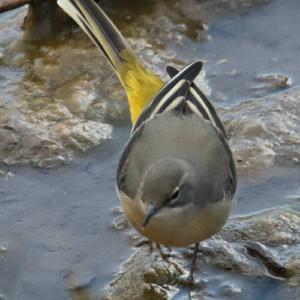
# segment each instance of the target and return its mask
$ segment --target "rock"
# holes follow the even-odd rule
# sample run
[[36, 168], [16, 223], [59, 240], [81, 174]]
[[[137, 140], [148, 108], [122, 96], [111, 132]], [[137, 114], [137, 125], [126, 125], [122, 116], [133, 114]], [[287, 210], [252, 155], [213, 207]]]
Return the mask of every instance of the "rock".
[[89, 289], [89, 286], [94, 279], [94, 277], [89, 278], [83, 283], [79, 281], [75, 274], [71, 272], [72, 273], [67, 274], [65, 277], [70, 295], [70, 299], [73, 300], [91, 300], [92, 296]]
[[117, 230], [121, 230], [125, 229], [129, 227], [129, 224], [127, 220], [124, 215], [120, 215], [122, 216], [117, 217], [114, 221], [112, 225], [113, 228]]
[[[24, 102], [18, 103], [18, 110], [9, 108], [6, 104], [0, 109], [0, 137], [3, 142], [0, 146], [0, 160], [7, 164], [22, 163], [26, 163], [30, 162], [38, 166], [49, 167], [59, 166], [72, 158], [75, 153], [81, 151], [85, 151], [90, 147], [99, 144], [102, 140], [110, 139], [113, 127], [100, 121], [90, 120], [84, 116], [76, 116], [65, 105], [58, 103], [51, 103], [51, 99], [42, 99], [39, 97], [30, 102]], [[85, 107], [90, 106], [89, 102]]]
[[292, 255], [290, 259], [288, 261], [286, 266], [288, 274], [288, 278], [289, 278], [288, 282], [291, 286], [298, 287], [299, 289], [300, 281], [300, 253], [299, 253]]
[[279, 74], [272, 74], [268, 75], [260, 75], [255, 78], [255, 80], [259, 83], [250, 89], [254, 92], [255, 96], [259, 96], [261, 97], [268, 94], [269, 93], [274, 92], [288, 88], [292, 86], [293, 82], [291, 78], [285, 75]]
[[123, 300], [128, 299], [132, 300], [149, 299], [171, 299], [174, 294], [178, 291], [178, 287], [175, 285], [181, 281], [180, 276], [184, 273], [184, 269], [182, 267], [177, 261], [172, 259], [171, 263], [167, 263], [160, 258], [156, 253], [149, 254], [149, 247], [141, 247], [122, 265], [116, 278], [107, 288], [106, 295], [100, 298], [103, 299], [110, 300]]
[[0, 257], [4, 256], [7, 254], [8, 248], [7, 250], [7, 245], [1, 245], [0, 248]]
[[248, 171], [252, 171], [272, 165], [276, 162], [295, 162], [300, 161], [300, 108], [298, 104], [300, 100], [300, 88], [295, 88], [283, 93], [259, 99], [245, 101], [229, 110], [224, 111], [223, 116], [237, 164], [239, 172]]
[[[283, 207], [249, 216], [232, 218], [220, 233], [220, 234], [200, 244], [200, 252], [198, 264], [200, 272], [196, 272], [196, 282], [190, 294], [190, 299], [210, 299], [242, 297], [244, 289], [236, 284], [225, 280], [223, 275], [208, 274], [202, 271], [201, 265], [208, 264], [216, 268], [239, 276], [242, 274], [252, 278], [259, 276], [263, 278], [274, 278], [285, 280], [286, 284], [282, 288], [283, 295], [293, 295], [299, 285], [300, 275], [300, 213]], [[173, 295], [186, 285], [182, 275], [187, 274], [190, 264], [192, 251], [188, 250], [172, 252], [171, 262], [167, 263], [161, 259], [156, 251], [149, 253], [149, 246], [144, 246], [148, 243], [144, 240], [127, 262], [122, 265], [116, 278], [107, 288], [107, 294], [103, 299], [171, 299]], [[134, 232], [130, 231], [129, 235], [134, 237], [138, 234]], [[181, 266], [183, 262], [186, 267]], [[298, 299], [293, 297], [290, 299]]]
[[229, 283], [223, 283], [221, 286], [221, 287], [223, 290], [223, 295], [226, 297], [234, 297], [240, 294], [241, 294], [242, 290], [234, 285], [235, 284]]
[[288, 279], [292, 281], [299, 277], [299, 271], [296, 257], [297, 257], [300, 250], [300, 214], [295, 211], [284, 209], [277, 209], [251, 216], [233, 219], [227, 224], [216, 239], [216, 237], [202, 243], [201, 250], [210, 264], [226, 269], [247, 274], [253, 276], [274, 276]]

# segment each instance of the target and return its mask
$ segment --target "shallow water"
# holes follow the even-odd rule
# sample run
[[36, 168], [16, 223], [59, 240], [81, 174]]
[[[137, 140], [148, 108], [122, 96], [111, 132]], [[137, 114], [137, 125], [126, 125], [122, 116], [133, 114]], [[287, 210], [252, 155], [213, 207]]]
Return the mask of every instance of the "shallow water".
[[1, 220], [0, 234], [2, 245], [7, 244], [8, 251], [6, 263], [2, 264], [0, 277], [1, 289], [11, 299], [67, 299], [65, 276], [70, 272], [74, 272], [81, 282], [86, 283], [96, 278], [101, 278], [101, 285], [106, 284], [113, 279], [114, 272], [119, 264], [126, 259], [130, 252], [126, 238], [119, 232], [113, 230], [112, 225], [115, 215], [112, 209], [119, 205], [115, 192], [114, 180], [117, 161], [120, 154], [120, 145], [124, 143], [127, 130], [116, 128], [113, 140], [91, 151], [88, 155], [63, 168], [50, 170], [36, 169], [29, 167], [18, 167], [11, 169], [16, 175], [13, 179], [7, 180], [1, 177], [1, 200], [2, 208], [0, 216]]
[[[286, 75], [292, 78], [295, 86], [299, 84], [300, 77], [298, 65], [297, 53], [300, 48], [299, 31], [299, 22], [298, 13], [300, 9], [300, 3], [292, 0], [287, 1], [281, 0], [276, 0], [255, 9], [251, 9], [246, 12], [220, 16], [214, 20], [209, 29], [210, 40], [194, 44], [195, 50], [193, 57], [199, 56], [208, 62], [205, 66], [212, 90], [216, 91], [216, 95], [219, 105], [225, 105], [239, 102], [244, 99], [256, 96], [256, 94], [251, 88], [256, 84], [255, 77], [260, 74], [264, 74], [277, 73]], [[263, 92], [258, 94], [260, 96], [266, 95]], [[186, 52], [182, 51], [182, 58]]]
[[[121, 89], [111, 71], [93, 46], [79, 33], [71, 40], [62, 38], [49, 45], [24, 47], [20, 41], [19, 25], [24, 14], [24, 9], [0, 15], [0, 78], [1, 116], [3, 121], [7, 114], [23, 122], [18, 128], [31, 128], [25, 134], [35, 136], [36, 140], [24, 140], [23, 147], [16, 147], [14, 143], [4, 149], [0, 157], [10, 163], [19, 162], [45, 166], [56, 165], [67, 158], [72, 161], [59, 168], [35, 168], [27, 164], [2, 166], [0, 180], [1, 196], [0, 229], [0, 246], [7, 250], [0, 257], [0, 291], [9, 299], [69, 299], [66, 275], [72, 271], [80, 284], [88, 284], [95, 295], [112, 280], [120, 264], [128, 258], [132, 251], [126, 236], [111, 226], [117, 215], [112, 209], [119, 205], [115, 192], [115, 172], [119, 156], [130, 130], [127, 110]], [[295, 130], [294, 138], [283, 134], [278, 141], [276, 128], [269, 136], [263, 125], [276, 123], [276, 102], [272, 101], [260, 106], [264, 101], [254, 99], [250, 104], [254, 111], [239, 105], [249, 98], [277, 93], [282, 89], [267, 84], [260, 88], [255, 78], [258, 74], [280, 73], [292, 78], [294, 87], [299, 85], [300, 75], [297, 59], [300, 46], [299, 17], [300, 3], [296, 0], [274, 0], [267, 4], [241, 9], [222, 7], [216, 13], [212, 13], [214, 7], [204, 5], [196, 8], [210, 27], [207, 33], [200, 32], [193, 12], [186, 8], [180, 18], [166, 10], [168, 2], [156, 2], [150, 10], [140, 11], [141, 17], [135, 21], [126, 15], [117, 22], [121, 30], [126, 33], [137, 52], [161, 74], [165, 62], [182, 64], [196, 58], [204, 59], [206, 76], [214, 101], [222, 114], [231, 133], [233, 120], [231, 116], [250, 119], [256, 108], [265, 112], [260, 116], [262, 126], [255, 130], [238, 131], [232, 140], [237, 153], [245, 161], [251, 154], [254, 160], [267, 160], [263, 165], [251, 163], [247, 168], [239, 167], [240, 175], [235, 214], [249, 214], [272, 207], [290, 205], [299, 210], [299, 189], [300, 169], [296, 154], [300, 155], [299, 142], [296, 138], [300, 128], [299, 113], [292, 108], [285, 112], [293, 122], [289, 128]], [[229, 282], [243, 290], [231, 299], [293, 299], [289, 291], [282, 282], [271, 278], [255, 278], [230, 272], [226, 272], [204, 265], [199, 273], [199, 277], [217, 276], [208, 289], [215, 299], [225, 299], [216, 287], [222, 282]], [[99, 131], [84, 135], [95, 122], [113, 129], [112, 133]], [[42, 150], [35, 146], [48, 139], [53, 147], [46, 146]], [[174, 299], [186, 299], [187, 291], [182, 289]], [[266, 152], [248, 149], [250, 144], [257, 147], [263, 144]], [[167, 28], [158, 34], [159, 21]], [[79, 123], [87, 128], [84, 132], [75, 125]], [[153, 42], [144, 38], [148, 33]], [[185, 6], [179, 0], [179, 7]], [[273, 159], [279, 156], [284, 160]], [[276, 154], [269, 154], [270, 149]], [[262, 156], [255, 155], [262, 152]]]

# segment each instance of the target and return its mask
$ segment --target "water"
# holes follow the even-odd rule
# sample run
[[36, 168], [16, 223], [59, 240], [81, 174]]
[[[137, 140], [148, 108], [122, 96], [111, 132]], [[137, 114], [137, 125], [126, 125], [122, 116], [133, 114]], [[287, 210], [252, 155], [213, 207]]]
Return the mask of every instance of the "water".
[[[7, 124], [6, 117], [17, 129], [9, 138], [10, 144], [2, 145], [1, 159], [10, 162], [21, 162], [26, 164], [2, 166], [0, 180], [1, 196], [0, 229], [0, 245], [8, 249], [6, 254], [0, 258], [0, 291], [9, 299], [68, 299], [66, 275], [73, 271], [80, 283], [91, 284], [96, 292], [106, 286], [114, 277], [119, 265], [128, 258], [132, 251], [125, 235], [113, 229], [112, 224], [117, 215], [111, 211], [119, 205], [115, 192], [115, 173], [121, 150], [126, 142], [130, 129], [127, 109], [120, 86], [107, 65], [94, 47], [79, 33], [72, 39], [59, 38], [49, 45], [23, 47], [19, 45], [20, 33], [19, 26], [25, 13], [24, 8], [0, 16], [0, 44], [1, 124]], [[205, 60], [206, 77], [213, 92], [212, 99], [226, 119], [227, 126], [232, 124], [231, 113], [236, 118], [251, 118], [251, 114], [261, 109], [259, 98], [250, 103], [253, 111], [236, 105], [257, 96], [251, 88], [257, 84], [255, 77], [259, 74], [280, 73], [292, 78], [294, 87], [299, 86], [300, 74], [298, 66], [298, 54], [300, 46], [299, 17], [300, 2], [296, 0], [273, 0], [266, 4], [246, 9], [234, 9], [222, 8], [216, 11], [205, 2], [196, 8], [209, 26], [206, 39], [200, 38], [198, 17], [180, 0], [176, 11], [182, 9], [183, 13], [177, 15], [168, 7], [169, 1], [154, 1], [150, 8], [137, 7], [140, 17], [129, 18], [130, 8], [121, 15], [117, 25], [127, 35], [141, 57], [161, 74], [165, 62], [181, 64], [197, 58]], [[285, 156], [284, 161], [273, 159], [263, 167], [252, 164], [244, 171], [243, 166], [239, 167], [240, 174], [235, 215], [248, 214], [277, 206], [297, 205], [297, 199], [286, 196], [299, 194], [300, 168], [294, 154], [300, 153], [296, 132], [300, 130], [299, 114], [292, 109], [281, 114], [288, 114], [294, 122], [291, 127], [295, 129], [295, 140], [283, 134], [275, 156]], [[282, 282], [268, 278], [253, 278], [213, 269], [207, 266], [207, 274], [217, 275], [226, 281], [242, 287], [243, 293], [236, 299], [282, 299]], [[241, 145], [246, 141], [246, 149], [258, 136], [266, 135], [264, 142], [279, 144], [275, 136], [265, 134], [264, 130], [253, 130], [250, 136], [238, 131], [232, 142]], [[76, 127], [79, 123], [83, 126], [98, 123], [113, 128], [112, 136], [92, 131], [85, 135]], [[262, 123], [269, 125], [268, 113], [276, 109], [276, 102], [272, 102], [264, 107]], [[266, 87], [261, 94], [272, 95], [282, 90]], [[48, 161], [57, 168], [48, 169], [32, 167], [28, 162], [35, 165], [47, 165]], [[183, 288], [174, 299], [184, 299], [187, 293]], [[210, 291], [222, 299], [215, 286], [210, 286]], [[58, 167], [61, 161], [58, 157], [71, 162], [62, 167]], [[22, 137], [23, 144], [16, 146], [14, 140]], [[241, 155], [244, 160], [253, 152], [245, 151]], [[16, 119], [24, 122], [18, 127], [12, 122]], [[37, 147], [45, 140], [49, 141], [44, 148]], [[252, 155], [255, 161], [267, 157]], [[12, 178], [4, 175], [8, 172], [15, 174]], [[160, 33], [161, 21], [166, 26]], [[145, 34], [151, 39], [145, 42]], [[189, 1], [190, 7], [197, 2]], [[85, 154], [79, 151], [89, 149]], [[3, 137], [8, 139], [6, 130]], [[292, 155], [290, 145], [294, 145]], [[31, 138], [23, 139], [24, 135]]]
[[8, 262], [1, 265], [1, 273], [0, 277], [1, 289], [11, 299], [64, 299], [69, 298], [64, 277], [72, 271], [84, 282], [96, 278], [101, 278], [101, 285], [106, 284], [111, 281], [119, 263], [125, 260], [131, 252], [127, 241], [121, 232], [113, 231], [112, 224], [115, 216], [112, 212], [113, 208], [120, 205], [115, 193], [115, 172], [120, 151], [120, 144], [125, 143], [126, 129], [116, 129], [113, 140], [92, 151], [86, 156], [63, 168], [50, 170], [36, 169], [29, 167], [17, 167], [10, 170], [16, 173], [14, 178], [10, 180], [1, 179], [1, 203], [2, 209], [0, 214], [1, 224], [0, 233], [2, 244], [7, 243], [8, 252]]
[[[251, 10], [245, 13], [226, 15], [215, 20], [211, 26], [209, 32], [212, 40], [201, 43], [195, 44], [197, 54], [202, 58], [207, 61], [206, 67], [210, 81], [210, 86], [219, 93], [219, 98], [225, 102], [219, 105], [235, 103], [254, 96], [251, 88], [255, 83], [254, 79], [257, 75], [262, 74], [278, 73], [290, 76], [293, 80], [296, 87], [300, 80], [296, 53], [300, 50], [299, 29], [300, 22], [298, 16], [300, 8], [300, 3], [296, 1], [282, 1], [278, 0]], [[220, 65], [216, 63], [225, 58], [228, 61]]]

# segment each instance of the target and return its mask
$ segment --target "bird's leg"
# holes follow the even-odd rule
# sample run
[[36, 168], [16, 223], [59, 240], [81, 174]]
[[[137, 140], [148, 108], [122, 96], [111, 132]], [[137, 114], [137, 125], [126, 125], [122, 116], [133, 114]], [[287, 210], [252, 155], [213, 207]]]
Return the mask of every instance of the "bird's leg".
[[149, 240], [142, 240], [142, 241], [134, 245], [134, 246], [138, 248], [146, 245], [149, 246], [149, 253], [152, 254], [153, 250], [153, 242]]
[[153, 243], [154, 242], [150, 241], [149, 246], [149, 251], [151, 255], [153, 251]]
[[152, 241], [144, 239], [138, 242], [139, 243], [134, 244], [134, 247], [138, 247], [137, 248], [147, 245], [152, 248]]
[[169, 260], [170, 254], [168, 254], [164, 253], [160, 245], [161, 244], [155, 243], [156, 246], [161, 257], [164, 261], [169, 262]]
[[199, 242], [197, 243], [195, 243], [193, 256], [192, 261], [189, 277], [188, 275], [188, 282], [191, 284], [195, 283], [194, 282], [194, 272], [196, 268], [197, 262], [197, 256], [199, 248]]

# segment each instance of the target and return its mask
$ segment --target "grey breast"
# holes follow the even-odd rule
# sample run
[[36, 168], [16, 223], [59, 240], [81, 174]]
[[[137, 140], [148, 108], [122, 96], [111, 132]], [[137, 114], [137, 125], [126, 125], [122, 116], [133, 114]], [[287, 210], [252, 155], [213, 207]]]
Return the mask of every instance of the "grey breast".
[[194, 114], [183, 116], [171, 111], [161, 115], [157, 115], [143, 124], [133, 135], [123, 154], [119, 167], [118, 178], [118, 188], [131, 198], [135, 198], [143, 176], [149, 167], [157, 160], [168, 157], [175, 157], [189, 162], [193, 168], [196, 175], [197, 189], [197, 196], [201, 201], [198, 203], [215, 202], [221, 200], [228, 189], [232, 189], [231, 193], [234, 193], [235, 186], [233, 187], [231, 181], [230, 167], [233, 163], [231, 153], [228, 146], [223, 137], [210, 122]]

